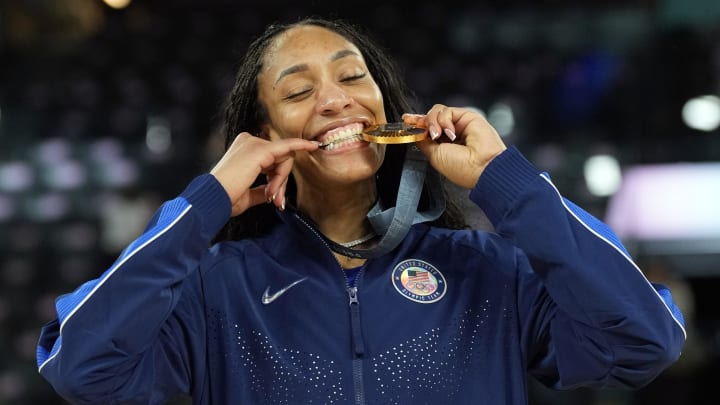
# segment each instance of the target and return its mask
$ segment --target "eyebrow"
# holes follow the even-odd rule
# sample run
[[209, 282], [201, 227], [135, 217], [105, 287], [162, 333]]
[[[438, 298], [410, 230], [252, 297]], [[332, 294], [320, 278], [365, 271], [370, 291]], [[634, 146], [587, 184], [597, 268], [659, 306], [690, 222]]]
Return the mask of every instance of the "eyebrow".
[[[282, 71], [281, 72], [275, 82], [276, 85], [280, 80], [286, 76], [308, 70], [308, 64], [297, 64], [299, 65], [294, 65]], [[333, 62], [345, 57], [354, 55], [359, 56], [355, 51], [347, 49], [343, 49], [335, 53], [331, 56], [330, 61]]]

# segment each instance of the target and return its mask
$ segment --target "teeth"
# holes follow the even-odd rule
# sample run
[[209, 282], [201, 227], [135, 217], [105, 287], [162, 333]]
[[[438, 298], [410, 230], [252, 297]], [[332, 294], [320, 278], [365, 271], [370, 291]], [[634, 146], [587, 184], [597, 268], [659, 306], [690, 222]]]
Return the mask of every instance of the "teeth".
[[328, 135], [320, 146], [321, 148], [328, 149], [333, 149], [351, 142], [362, 140], [361, 132], [363, 127], [362, 124], [352, 124], [347, 126], [330, 132], [335, 132]]
[[319, 146], [326, 150], [332, 150], [343, 146], [347, 144], [356, 142], [362, 140], [362, 136], [359, 134], [351, 134], [348, 136], [339, 138], [339, 139], [324, 143]]

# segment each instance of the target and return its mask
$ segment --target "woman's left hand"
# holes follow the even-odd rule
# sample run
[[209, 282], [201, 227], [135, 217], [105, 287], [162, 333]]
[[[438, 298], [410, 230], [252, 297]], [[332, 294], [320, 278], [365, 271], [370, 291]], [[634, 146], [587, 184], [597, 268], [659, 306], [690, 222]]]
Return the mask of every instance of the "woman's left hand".
[[473, 188], [482, 173], [492, 159], [508, 148], [504, 143], [496, 131], [479, 112], [468, 108], [452, 107], [436, 104], [425, 115], [413, 114], [403, 114], [403, 121], [408, 124], [428, 128], [430, 136], [424, 140], [415, 143], [427, 157], [430, 163], [436, 170], [457, 185], [466, 188]]

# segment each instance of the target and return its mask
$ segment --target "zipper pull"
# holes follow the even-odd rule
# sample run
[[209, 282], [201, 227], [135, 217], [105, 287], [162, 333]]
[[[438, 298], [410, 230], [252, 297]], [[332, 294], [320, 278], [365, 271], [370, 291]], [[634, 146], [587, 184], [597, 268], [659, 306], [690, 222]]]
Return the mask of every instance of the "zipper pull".
[[358, 297], [357, 293], [358, 291], [357, 287], [349, 287], [348, 290], [351, 322], [352, 344], [354, 354], [354, 358], [359, 358], [363, 356], [364, 352], [364, 345], [361, 331], [360, 312]]
[[348, 305], [359, 304], [359, 302], [357, 296], [357, 287], [349, 287], [348, 290], [349, 298], [350, 300]]

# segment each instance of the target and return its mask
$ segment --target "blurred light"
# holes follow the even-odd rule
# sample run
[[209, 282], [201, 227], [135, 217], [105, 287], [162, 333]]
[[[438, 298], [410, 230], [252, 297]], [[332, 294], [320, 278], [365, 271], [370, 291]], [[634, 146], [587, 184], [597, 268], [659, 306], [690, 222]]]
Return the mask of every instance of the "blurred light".
[[66, 140], [58, 138], [55, 138], [44, 141], [37, 145], [35, 152], [36, 157], [40, 162], [47, 163], [56, 163], [68, 159], [71, 153], [71, 145]]
[[10, 219], [15, 214], [16, 208], [16, 202], [14, 199], [1, 195], [0, 196], [0, 222]]
[[515, 123], [514, 115], [511, 107], [507, 104], [499, 102], [490, 107], [488, 113], [488, 121], [497, 131], [499, 135], [503, 137], [511, 134], [514, 129]]
[[0, 191], [17, 192], [25, 190], [31, 187], [34, 181], [34, 173], [32, 168], [28, 163], [18, 161], [16, 162], [9, 162], [4, 164], [0, 164]]
[[27, 215], [32, 219], [39, 221], [51, 221], [58, 220], [65, 216], [69, 211], [70, 207], [70, 203], [67, 197], [61, 194], [53, 193], [47, 193], [38, 196], [27, 205], [26, 208]]
[[488, 41], [488, 35], [484, 35], [479, 27], [478, 16], [474, 15], [466, 15], [455, 21], [449, 27], [450, 45], [461, 53], [473, 54], [478, 52], [486, 46]]
[[117, 139], [111, 138], [104, 138], [93, 143], [90, 147], [90, 155], [93, 160], [100, 162], [120, 157], [123, 153], [123, 147]]
[[532, 160], [541, 170], [548, 171], [553, 171], [560, 170], [566, 159], [566, 152], [561, 146], [554, 144], [544, 144], [536, 147], [533, 154]]
[[149, 117], [146, 133], [146, 145], [149, 150], [154, 153], [159, 154], [166, 152], [170, 147], [172, 143], [171, 130], [168, 122], [166, 119], [158, 117]]
[[103, 0], [105, 4], [112, 8], [117, 9], [121, 9], [127, 7], [131, 2], [131, 0]]
[[709, 248], [708, 254], [720, 252], [720, 245], [716, 240], [720, 235], [720, 186], [720, 163], [708, 162], [706, 163], [682, 163], [643, 165], [628, 168], [624, 171], [622, 188], [609, 200], [606, 221], [620, 237], [638, 241], [647, 240], [685, 240], [696, 241], [707, 238], [713, 242], [709, 244], [686, 245], [681, 248], [696, 251]]
[[720, 98], [713, 95], [705, 95], [688, 100], [683, 107], [682, 112], [682, 117], [685, 124], [691, 128], [703, 131], [712, 131], [720, 126]]
[[46, 183], [50, 188], [65, 190], [75, 189], [84, 185], [87, 178], [87, 170], [83, 165], [76, 161], [63, 161], [48, 166], [43, 176]]
[[620, 187], [622, 178], [620, 166], [615, 157], [608, 155], [596, 155], [587, 159], [584, 165], [584, 174], [587, 187], [590, 192], [594, 195], [603, 197], [614, 194]]
[[76, 251], [82, 251], [89, 250], [95, 246], [98, 239], [97, 232], [93, 226], [87, 223], [78, 222], [78, 223], [70, 224], [61, 229], [60, 232], [58, 244], [63, 247], [63, 251], [71, 250]]
[[112, 187], [122, 187], [130, 185], [136, 181], [139, 175], [139, 170], [135, 162], [121, 158], [117, 158], [103, 162], [99, 170], [99, 181], [103, 186]]

